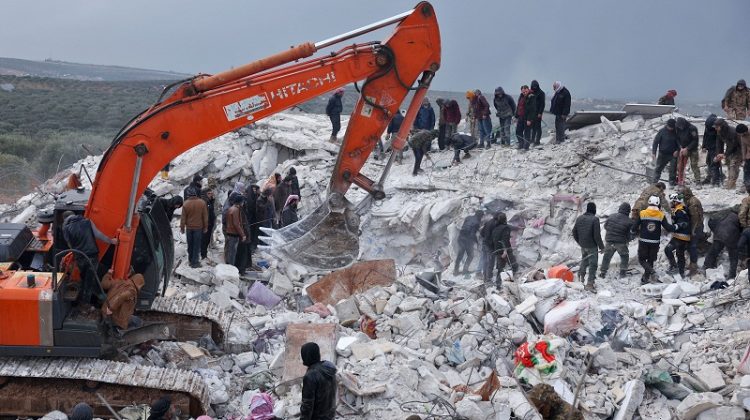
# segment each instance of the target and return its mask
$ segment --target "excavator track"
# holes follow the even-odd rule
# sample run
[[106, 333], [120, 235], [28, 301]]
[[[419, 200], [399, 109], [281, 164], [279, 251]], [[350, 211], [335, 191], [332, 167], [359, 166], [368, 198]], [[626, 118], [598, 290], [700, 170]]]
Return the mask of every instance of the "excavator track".
[[[85, 401], [93, 407], [95, 416], [110, 417], [111, 413], [100, 401], [97, 392], [116, 410], [136, 404], [150, 404], [163, 395], [170, 395], [174, 406], [184, 415], [195, 417], [206, 412], [210, 401], [208, 388], [200, 375], [191, 371], [137, 365], [101, 359], [29, 357], [9, 357], [0, 359], [0, 417], [41, 416], [53, 410], [69, 412], [77, 402]], [[220, 346], [229, 352], [227, 338], [234, 317], [212, 303], [193, 299], [156, 297], [150, 309], [136, 312], [145, 322], [168, 324], [171, 338], [180, 341], [195, 341], [208, 335]]]
[[111, 412], [98, 400], [97, 392], [116, 410], [136, 404], [150, 404], [163, 395], [169, 395], [172, 399], [173, 406], [179, 409], [183, 416], [195, 417], [206, 412], [210, 401], [208, 387], [200, 375], [189, 371], [137, 365], [99, 359], [18, 357], [20, 358], [0, 358], [0, 417], [42, 416], [54, 409], [69, 413], [75, 404], [84, 401], [93, 407], [95, 417], [111, 417]]

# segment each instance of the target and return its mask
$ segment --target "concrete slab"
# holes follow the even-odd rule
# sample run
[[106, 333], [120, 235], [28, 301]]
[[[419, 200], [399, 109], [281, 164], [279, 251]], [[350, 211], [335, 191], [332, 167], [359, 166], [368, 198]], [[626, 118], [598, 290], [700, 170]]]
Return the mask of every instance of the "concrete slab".
[[389, 286], [395, 281], [396, 275], [395, 261], [391, 259], [360, 262], [344, 269], [335, 271], [325, 276], [317, 282], [309, 286], [306, 290], [313, 302], [334, 305], [341, 300], [376, 286]]
[[660, 105], [650, 104], [630, 103], [623, 106], [623, 111], [630, 115], [641, 115], [646, 119], [655, 118], [665, 114], [671, 113], [677, 108], [673, 105]]
[[601, 123], [601, 117], [603, 116], [612, 121], [619, 121], [624, 119], [629, 113], [622, 111], [577, 111], [566, 120], [566, 127], [571, 130], [579, 129], [587, 126]]
[[316, 342], [320, 348], [321, 359], [330, 361], [335, 364], [336, 356], [335, 350], [336, 340], [335, 324], [324, 324], [290, 323], [286, 329], [286, 349], [284, 357], [284, 365], [283, 369], [282, 382], [288, 381], [302, 377], [308, 369], [302, 363], [300, 352], [301, 346], [308, 342]]

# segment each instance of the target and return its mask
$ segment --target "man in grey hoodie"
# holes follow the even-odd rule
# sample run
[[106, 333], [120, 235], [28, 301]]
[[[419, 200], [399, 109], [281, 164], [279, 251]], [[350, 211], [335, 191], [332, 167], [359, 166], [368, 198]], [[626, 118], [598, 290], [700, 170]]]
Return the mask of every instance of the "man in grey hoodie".
[[497, 87], [494, 92], [495, 94], [493, 103], [496, 110], [496, 115], [499, 120], [499, 133], [501, 141], [501, 145], [510, 145], [510, 128], [513, 115], [516, 113], [516, 105], [514, 99], [509, 95], [507, 95], [502, 87]]

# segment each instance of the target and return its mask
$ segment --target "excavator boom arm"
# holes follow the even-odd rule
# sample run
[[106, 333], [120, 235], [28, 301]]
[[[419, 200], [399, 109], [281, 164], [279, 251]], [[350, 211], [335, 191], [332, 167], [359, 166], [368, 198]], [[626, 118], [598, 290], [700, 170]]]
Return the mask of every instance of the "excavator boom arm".
[[[329, 55], [277, 68], [285, 63], [312, 55], [319, 47], [333, 44], [336, 38], [316, 44], [307, 43], [283, 53], [213, 76], [199, 76], [180, 85], [172, 95], [137, 117], [120, 132], [102, 158], [85, 213], [105, 235], [118, 238], [112, 267], [114, 278], [127, 279], [138, 220], [134, 204], [160, 169], [173, 159], [191, 148], [231, 131], [304, 102], [347, 84], [363, 80], [362, 94], [350, 121], [331, 182], [331, 190], [343, 194], [351, 184], [360, 178], [359, 172], [386, 126], [405, 98], [415, 80], [422, 76], [422, 80], [430, 79], [440, 64], [440, 36], [434, 11], [430, 3], [422, 2], [412, 11], [393, 18], [398, 24], [393, 33], [384, 43], [353, 44]], [[344, 35], [341, 39], [361, 34], [354, 32]], [[386, 20], [370, 26], [377, 29]], [[107, 250], [101, 244], [100, 257]]]

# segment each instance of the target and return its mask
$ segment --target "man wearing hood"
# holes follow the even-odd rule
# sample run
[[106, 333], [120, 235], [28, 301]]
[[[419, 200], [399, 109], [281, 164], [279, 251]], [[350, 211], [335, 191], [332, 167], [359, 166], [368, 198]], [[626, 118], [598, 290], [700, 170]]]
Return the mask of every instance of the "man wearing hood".
[[471, 104], [475, 118], [476, 118], [479, 132], [480, 142], [479, 147], [490, 148], [490, 139], [492, 132], [492, 124], [490, 118], [490, 111], [489, 104], [480, 90], [476, 89], [473, 97], [471, 101]]
[[701, 201], [693, 194], [691, 189], [683, 185], [680, 189], [684, 202], [683, 202], [689, 216], [690, 222], [690, 244], [689, 249], [690, 259], [690, 263], [688, 267], [690, 276], [694, 276], [697, 272], [698, 266], [697, 267], [698, 256], [697, 243], [705, 237], [703, 230], [704, 226], [704, 213]]
[[728, 172], [726, 182], [724, 186], [727, 189], [734, 189], [739, 175], [739, 168], [742, 161], [742, 153], [740, 143], [735, 128], [731, 126], [722, 118], [717, 118], [714, 123], [714, 127], [717, 133], [717, 155], [715, 158], [718, 162], [725, 161], [728, 168]]
[[668, 119], [666, 126], [659, 130], [653, 141], [652, 150], [653, 158], [656, 164], [654, 171], [654, 183], [658, 182], [665, 167], [669, 164], [669, 181], [672, 186], [677, 185], [676, 174], [677, 158], [679, 151], [679, 142], [676, 133], [676, 123], [675, 119]]
[[415, 118], [413, 126], [414, 129], [427, 130], [433, 130], [435, 126], [436, 119], [434, 110], [430, 103], [429, 98], [424, 98]]
[[496, 114], [499, 120], [501, 145], [510, 145], [510, 127], [513, 116], [516, 111], [516, 103], [510, 95], [505, 94], [503, 87], [497, 87], [495, 90], [495, 94], [493, 103], [496, 110]]
[[298, 221], [297, 208], [297, 204], [300, 198], [296, 195], [290, 195], [287, 199], [287, 201], [282, 212], [282, 227], [285, 227], [297, 222]]
[[712, 114], [705, 120], [705, 128], [703, 138], [702, 148], [706, 154], [706, 165], [708, 169], [708, 173], [706, 179], [703, 180], [703, 184], [710, 184], [713, 186], [718, 187], [721, 181], [720, 163], [715, 160], [717, 153], [717, 133], [714, 124], [717, 118], [716, 114]]
[[587, 203], [586, 212], [577, 218], [572, 233], [573, 237], [581, 248], [582, 258], [578, 275], [581, 281], [584, 282], [587, 269], [588, 269], [588, 280], [585, 284], [586, 290], [595, 291], [595, 280], [598, 262], [598, 251], [603, 251], [604, 247], [600, 232], [600, 221], [596, 215], [596, 205], [592, 202]]
[[555, 127], [556, 143], [562, 143], [565, 138], [565, 123], [570, 113], [571, 101], [571, 95], [567, 88], [559, 81], [555, 81], [553, 84], [554, 94], [551, 101], [550, 112], [555, 115]]
[[474, 248], [477, 243], [477, 234], [480, 228], [481, 220], [484, 214], [481, 210], [477, 210], [474, 215], [469, 216], [465, 218], [462, 226], [459, 232], [458, 239], [458, 249], [457, 256], [454, 263], [453, 275], [456, 276], [459, 274], [459, 266], [466, 255], [466, 259], [463, 268], [463, 273], [466, 274], [473, 259], [474, 255]]
[[[543, 113], [546, 106], [546, 97], [545, 92], [541, 89], [538, 81], [532, 79], [531, 86], [531, 90], [533, 93], [536, 100], [535, 107], [535, 112], [534, 119], [531, 126], [532, 130], [532, 143], [537, 146], [540, 145], [540, 141], [542, 134], [542, 130], [541, 126]], [[528, 110], [528, 103], [527, 108]]]
[[73, 409], [69, 417], [68, 416], [69, 420], [93, 420], [93, 411], [91, 407], [87, 404], [82, 402], [77, 404]]
[[658, 105], [675, 105], [675, 101], [674, 99], [677, 95], [677, 91], [673, 89], [669, 90], [668, 90], [664, 96], [660, 97], [658, 101]]
[[728, 118], [736, 120], [744, 120], [747, 116], [750, 109], [750, 92], [747, 87], [746, 83], [744, 79], [740, 79], [735, 86], [730, 87], [727, 91], [721, 103], [723, 109], [726, 113]]
[[414, 159], [413, 176], [415, 176], [422, 172], [421, 166], [421, 162], [424, 156], [430, 149], [432, 140], [438, 136], [438, 130], [429, 130], [419, 129], [411, 137], [408, 144], [410, 145], [414, 154]]
[[320, 349], [316, 343], [308, 342], [301, 347], [302, 364], [308, 368], [303, 378], [302, 391], [302, 399], [300, 409], [300, 420], [334, 420], [336, 413], [336, 391], [337, 385], [336, 376], [337, 368], [329, 361], [321, 361]]
[[194, 174], [190, 183], [183, 191], [183, 199], [186, 200], [188, 196], [187, 193], [189, 189], [193, 189], [199, 193], [202, 189], [202, 182], [203, 178], [202, 176], [198, 174]]
[[621, 261], [619, 275], [623, 276], [627, 275], [629, 256], [628, 242], [633, 239], [632, 231], [633, 221], [629, 216], [631, 209], [630, 204], [624, 202], [618, 207], [618, 212], [609, 216], [604, 225], [606, 232], [604, 254], [602, 260], [601, 269], [599, 277], [604, 279], [609, 268], [610, 262], [615, 252], [619, 254]]
[[676, 127], [675, 132], [678, 138], [678, 143], [680, 147], [680, 151], [679, 155], [684, 158], [686, 156], [689, 160], [696, 184], [701, 182], [700, 170], [698, 165], [699, 155], [698, 147], [699, 145], [699, 136], [697, 128], [682, 117], [678, 117], [676, 120]]

